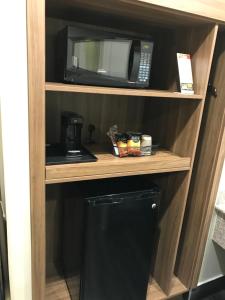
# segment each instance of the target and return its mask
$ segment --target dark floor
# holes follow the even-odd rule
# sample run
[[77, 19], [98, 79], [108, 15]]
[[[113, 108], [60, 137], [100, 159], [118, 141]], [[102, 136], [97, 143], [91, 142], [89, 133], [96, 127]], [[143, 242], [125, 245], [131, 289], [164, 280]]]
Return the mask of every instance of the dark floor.
[[218, 279], [210, 282], [206, 284], [200, 286], [192, 291], [192, 293], [191, 300], [225, 300], [225, 276], [223, 277]]
[[204, 300], [225, 300], [225, 290], [221, 291], [210, 296], [203, 298], [201, 299]]

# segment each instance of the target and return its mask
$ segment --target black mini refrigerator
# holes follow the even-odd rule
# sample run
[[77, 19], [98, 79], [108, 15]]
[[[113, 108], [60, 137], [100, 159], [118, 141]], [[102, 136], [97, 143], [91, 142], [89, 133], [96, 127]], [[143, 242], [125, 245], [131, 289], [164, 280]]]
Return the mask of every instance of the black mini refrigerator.
[[[83, 232], [82, 247], [80, 269], [80, 285], [79, 300], [145, 300], [146, 296], [150, 273], [151, 260], [154, 248], [155, 234], [157, 227], [157, 217], [159, 205], [159, 188], [153, 184], [145, 184], [142, 182], [122, 179], [86, 183], [80, 186], [80, 193], [84, 207], [83, 212]], [[77, 300], [77, 293], [73, 289], [76, 284], [67, 279], [67, 281], [72, 300]], [[66, 257], [72, 262], [77, 260], [77, 253], [70, 252], [70, 257]], [[69, 247], [69, 242], [66, 241], [65, 246]], [[74, 236], [69, 234], [71, 240]], [[75, 228], [74, 233], [77, 234]]]

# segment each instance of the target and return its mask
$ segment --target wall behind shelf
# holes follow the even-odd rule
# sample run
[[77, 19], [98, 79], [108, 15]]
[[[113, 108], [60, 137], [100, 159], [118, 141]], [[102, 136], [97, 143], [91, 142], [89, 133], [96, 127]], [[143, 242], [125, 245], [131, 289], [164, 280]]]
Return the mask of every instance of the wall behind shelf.
[[61, 111], [72, 111], [82, 115], [84, 119], [84, 123], [82, 131], [82, 135], [83, 143], [87, 143], [88, 139], [88, 124], [94, 124], [96, 128], [94, 136], [96, 143], [101, 144], [105, 144], [110, 143], [110, 141], [106, 134], [110, 126], [117, 124], [120, 131], [142, 131], [142, 122], [144, 111], [145, 98], [141, 98], [125, 96], [97, 95], [89, 94], [60, 93], [54, 92], [56, 93], [49, 92], [51, 93], [47, 93], [46, 102], [46, 137], [48, 143], [58, 142], [60, 138], [60, 117]]

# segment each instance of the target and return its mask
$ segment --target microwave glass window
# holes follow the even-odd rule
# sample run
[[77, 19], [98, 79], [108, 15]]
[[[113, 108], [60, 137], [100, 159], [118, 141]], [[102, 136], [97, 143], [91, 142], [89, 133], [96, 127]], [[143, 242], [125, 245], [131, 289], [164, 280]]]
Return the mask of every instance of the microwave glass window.
[[129, 56], [131, 45], [131, 40], [122, 40], [118, 41], [112, 40], [106, 40], [96, 41], [80, 41], [74, 43], [73, 53], [73, 57], [74, 65], [79, 68], [94, 72], [107, 76], [128, 79], [128, 72]]

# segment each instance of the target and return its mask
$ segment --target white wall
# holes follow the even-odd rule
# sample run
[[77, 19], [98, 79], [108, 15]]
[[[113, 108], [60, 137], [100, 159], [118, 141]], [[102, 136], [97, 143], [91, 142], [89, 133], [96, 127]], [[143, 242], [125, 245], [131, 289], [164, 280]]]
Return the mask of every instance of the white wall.
[[[215, 225], [216, 219], [216, 213], [214, 213], [211, 224], [208, 238], [204, 256], [202, 267], [199, 280], [199, 284], [201, 284], [212, 280], [222, 276], [225, 275], [225, 250], [212, 241], [212, 237]], [[224, 203], [225, 205], [225, 162], [223, 168], [223, 169], [216, 201], [217, 204]]]
[[27, 53], [26, 30], [26, 0], [13, 0], [9, 1], [2, 1], [0, 9], [0, 35], [1, 39], [0, 54], [0, 100], [1, 110], [2, 158], [1, 162], [4, 179], [1, 175], [1, 187], [5, 204], [7, 223], [8, 254], [9, 260], [9, 275], [11, 295], [11, 300], [31, 300], [31, 243], [30, 220], [30, 201], [29, 178], [29, 155], [28, 132], [28, 97], [27, 74]]

